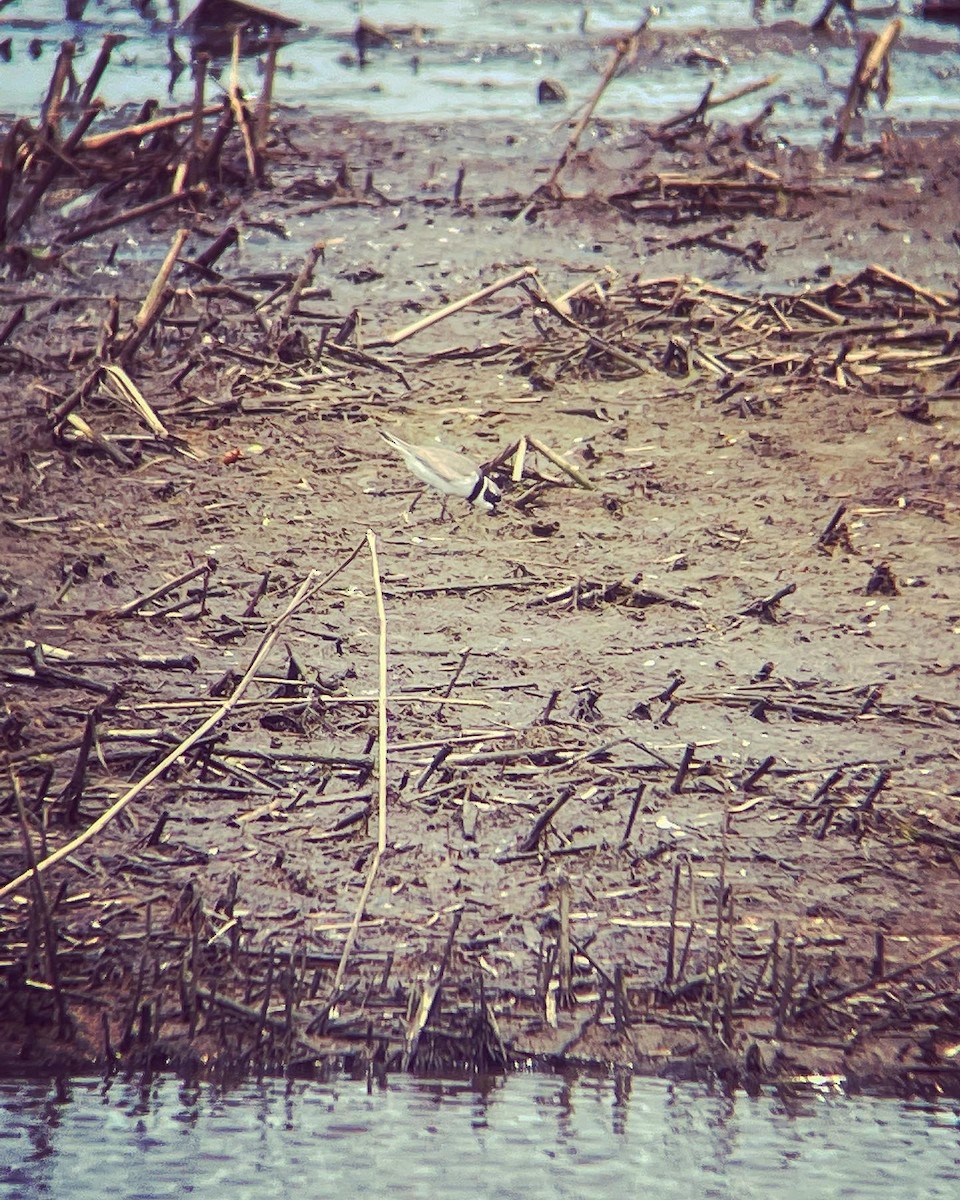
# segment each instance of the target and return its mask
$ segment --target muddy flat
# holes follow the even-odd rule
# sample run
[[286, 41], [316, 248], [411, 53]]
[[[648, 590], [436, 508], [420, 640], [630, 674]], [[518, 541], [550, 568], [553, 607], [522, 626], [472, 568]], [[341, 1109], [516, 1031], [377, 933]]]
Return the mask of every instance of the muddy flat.
[[[2, 413], [0, 731], [6, 763], [0, 846], [6, 1065], [141, 1063], [300, 1070], [330, 1059], [427, 1068], [575, 1059], [742, 1080], [828, 1074], [904, 1087], [950, 1086], [957, 1019], [960, 663], [956, 133], [905, 128], [837, 155], [765, 141], [761, 129], [690, 122], [668, 135], [625, 121], [578, 150], [554, 179], [563, 138], [502, 124], [361, 122], [284, 114], [274, 117], [258, 186], [245, 179], [241, 144], [216, 182], [119, 230], [65, 210], [98, 171], [130, 172], [125, 158], [88, 160], [86, 180], [62, 179], [6, 251], [0, 322], [25, 309], [0, 348]], [[494, 515], [425, 488], [377, 433], [467, 453], [504, 492]], [[144, 301], [179, 227], [184, 229], [162, 311], [140, 338]], [[232, 228], [216, 261], [202, 253]]]

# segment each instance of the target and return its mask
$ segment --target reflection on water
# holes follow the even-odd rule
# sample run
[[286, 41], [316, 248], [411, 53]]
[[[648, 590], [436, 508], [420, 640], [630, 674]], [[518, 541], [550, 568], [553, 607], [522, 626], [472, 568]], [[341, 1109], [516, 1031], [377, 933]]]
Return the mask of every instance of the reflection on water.
[[[415, 0], [266, 0], [265, 5], [303, 24], [302, 37], [282, 50], [275, 93], [279, 103], [307, 106], [311, 111], [370, 116], [375, 118], [486, 117], [539, 120], [549, 127], [589, 96], [610, 53], [600, 39], [634, 28], [646, 7], [629, 0], [579, 4], [564, 0]], [[61, 41], [69, 38], [77, 44], [76, 72], [81, 81], [90, 70], [106, 32], [125, 36], [96, 92], [111, 106], [141, 103], [148, 95], [183, 106], [191, 102], [190, 42], [170, 17], [176, 6], [169, 0], [85, 0], [82, 19], [66, 20], [66, 0], [7, 0], [0, 15], [0, 43], [10, 41], [0, 65], [0, 113], [23, 115], [35, 112], [46, 92]], [[823, 119], [836, 113], [857, 57], [852, 40], [809, 37], [777, 48], [744, 48], [727, 63], [686, 57], [682, 47], [668, 47], [641, 71], [627, 72], [604, 96], [600, 111], [605, 117], [660, 121], [694, 105], [712, 80], [717, 96], [776, 73], [776, 86], [723, 108], [722, 117], [734, 122], [754, 117], [774, 92], [780, 97], [767, 127], [792, 139], [820, 140]], [[910, 3], [901, 3], [904, 33], [894, 56], [894, 91], [888, 115], [903, 120], [960, 117], [956, 27], [919, 20]], [[696, 50], [712, 28], [755, 29], [749, 0], [665, 0], [650, 28], [654, 46], [658, 31], [690, 31], [689, 48]], [[373, 50], [366, 68], [357, 67], [353, 34], [359, 15], [376, 24], [411, 30], [398, 50]], [[788, 20], [808, 26], [823, 6], [823, 0], [768, 0], [758, 9], [763, 25]], [[567, 105], [536, 105], [537, 86], [545, 76], [558, 81], [570, 97]], [[241, 62], [241, 82], [248, 95], [259, 93], [261, 64], [254, 58]], [[857, 30], [876, 31], [889, 19], [891, 6], [878, 3], [875, 17], [858, 17]], [[178, 7], [184, 18], [196, 5], [189, 0]], [[579, 30], [585, 8], [588, 40]]]
[[229, 1091], [162, 1078], [147, 1085], [83, 1080], [59, 1084], [0, 1082], [0, 1197], [138, 1198], [228, 1195], [234, 1200], [282, 1196], [497, 1198], [615, 1197], [678, 1198], [829, 1200], [835, 1198], [955, 1200], [960, 1182], [960, 1113], [955, 1105], [937, 1107], [822, 1092], [788, 1100], [769, 1092], [755, 1099], [717, 1095], [703, 1087], [622, 1077], [618, 1080], [518, 1075], [479, 1091], [463, 1083], [397, 1079], [371, 1094], [356, 1081], [249, 1084]]

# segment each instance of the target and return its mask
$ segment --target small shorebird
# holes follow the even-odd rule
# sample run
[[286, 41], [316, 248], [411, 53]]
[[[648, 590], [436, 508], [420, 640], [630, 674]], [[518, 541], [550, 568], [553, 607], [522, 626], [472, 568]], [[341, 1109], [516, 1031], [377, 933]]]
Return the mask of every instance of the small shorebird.
[[385, 441], [400, 453], [409, 468], [418, 478], [446, 496], [459, 496], [480, 507], [487, 513], [493, 513], [501, 497], [501, 491], [470, 458], [460, 453], [438, 445], [418, 445], [407, 442], [384, 430], [379, 430]]

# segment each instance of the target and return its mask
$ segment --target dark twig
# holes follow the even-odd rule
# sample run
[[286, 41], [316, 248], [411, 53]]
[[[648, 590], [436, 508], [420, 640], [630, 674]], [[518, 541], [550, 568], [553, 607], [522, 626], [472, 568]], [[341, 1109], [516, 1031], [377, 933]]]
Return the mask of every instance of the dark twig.
[[776, 764], [776, 756], [770, 755], [763, 760], [750, 774], [743, 779], [741, 787], [744, 792], [750, 791], [753, 786]]
[[678, 903], [681, 868], [681, 864], [678, 860], [674, 865], [669, 914], [669, 928], [664, 983], [665, 988], [671, 987], [674, 981]]
[[683, 789], [684, 783], [697, 748], [696, 743], [688, 743], [685, 748], [673, 782], [671, 786], [671, 793], [676, 795], [681, 793]]
[[745, 609], [741, 611], [741, 615], [758, 617], [762, 621], [769, 623], [776, 623], [775, 607], [783, 598], [796, 592], [797, 588], [796, 583], [791, 582], [768, 597], [756, 600]]
[[623, 851], [629, 842], [633, 827], [640, 804], [646, 788], [646, 783], [640, 783], [635, 791], [627, 821], [619, 846], [619, 850]]
[[528, 853], [532, 851], [538, 846], [541, 836], [554, 817], [573, 795], [575, 791], [575, 786], [571, 784], [564, 787], [558, 796], [536, 819], [529, 833], [522, 841], [519, 848], [521, 853]]

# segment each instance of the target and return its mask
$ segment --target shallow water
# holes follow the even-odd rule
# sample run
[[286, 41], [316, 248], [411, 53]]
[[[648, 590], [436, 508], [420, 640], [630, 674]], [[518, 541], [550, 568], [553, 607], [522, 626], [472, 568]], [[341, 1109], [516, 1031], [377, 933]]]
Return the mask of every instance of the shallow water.
[[[591, 94], [610, 52], [598, 40], [634, 27], [645, 8], [623, 0], [588, 4], [587, 41], [580, 32], [582, 6], [558, 0], [486, 0], [454, 5], [447, 0], [278, 0], [272, 7], [304, 25], [298, 39], [282, 50], [275, 93], [279, 103], [373, 118], [506, 117], [554, 124]], [[44, 97], [61, 40], [77, 42], [76, 74], [85, 77], [107, 32], [121, 32], [127, 40], [117, 50], [97, 93], [110, 105], [139, 104], [149, 96], [182, 106], [193, 98], [190, 69], [171, 70], [168, 37], [182, 62], [189, 63], [191, 42], [172, 18], [169, 0], [154, 0], [143, 19], [130, 0], [88, 0], [83, 22], [64, 21], [64, 0], [14, 0], [0, 12], [0, 40], [9, 35], [11, 60], [0, 64], [0, 113], [32, 114]], [[649, 67], [626, 74], [606, 91], [598, 115], [658, 122], [694, 105], [712, 79], [718, 96], [772, 73], [779, 75], [776, 86], [725, 107], [721, 115], [732, 122], [752, 118], [773, 93], [781, 97], [767, 127], [794, 140], [817, 140], [838, 109], [857, 57], [854, 44], [837, 46], [811, 38], [787, 54], [759, 46], [731, 55], [728, 67], [683, 62], [683, 47], [674, 43]], [[886, 115], [901, 120], [960, 118], [958, 27], [921, 20], [903, 3], [904, 35], [894, 57], [893, 95]], [[748, 0], [703, 0], [699, 3], [662, 3], [650, 33], [689, 30], [691, 49], [714, 29], [757, 29]], [[423, 29], [415, 47], [407, 38], [402, 48], [373, 50], [366, 68], [357, 67], [352, 36], [359, 14], [375, 24]], [[822, 0], [766, 0], [761, 19], [766, 26], [787, 20], [809, 24], [822, 8]], [[536, 105], [536, 85], [545, 77], [558, 81], [570, 97], [564, 105]], [[244, 59], [240, 76], [247, 94], [256, 94], [262, 85], [258, 60]], [[858, 18], [858, 30], [875, 31], [890, 17]], [[181, 3], [179, 12], [186, 17], [194, 4]]]
[[786, 1196], [793, 1200], [955, 1198], [960, 1184], [960, 1110], [952, 1103], [940, 1107], [871, 1098], [849, 1098], [828, 1087], [788, 1099], [774, 1094], [730, 1099], [697, 1085], [635, 1079], [563, 1078], [531, 1074], [511, 1077], [481, 1092], [464, 1083], [395, 1079], [369, 1094], [363, 1082], [265, 1082], [223, 1092], [211, 1085], [189, 1086], [170, 1078], [144, 1085], [81, 1079], [62, 1084], [0, 1082], [0, 1196], [13, 1200], [41, 1197], [120, 1197], [139, 1200], [185, 1195], [228, 1195], [234, 1200], [280, 1196], [525, 1198], [641, 1196], [655, 1200], [675, 1197], [744, 1200]]

